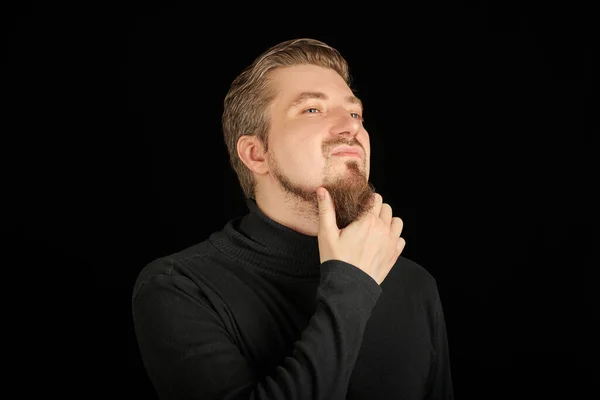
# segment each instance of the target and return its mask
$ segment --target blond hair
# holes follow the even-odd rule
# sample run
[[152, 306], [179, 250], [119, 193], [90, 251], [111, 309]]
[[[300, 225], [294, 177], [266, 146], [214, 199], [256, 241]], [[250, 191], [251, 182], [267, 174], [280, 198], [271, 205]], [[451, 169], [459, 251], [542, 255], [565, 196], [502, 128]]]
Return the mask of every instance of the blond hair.
[[282, 42], [270, 48], [259, 56], [234, 79], [224, 101], [224, 111], [222, 117], [222, 125], [224, 138], [229, 154], [230, 163], [237, 176], [246, 198], [255, 198], [255, 181], [252, 173], [240, 159], [237, 152], [237, 143], [240, 137], [244, 135], [256, 136], [264, 147], [264, 152], [268, 150], [268, 134], [270, 126], [270, 116], [268, 112], [268, 108], [275, 94], [268, 84], [268, 73], [276, 68], [304, 64], [315, 65], [332, 69], [338, 73], [350, 87], [350, 76], [347, 62], [336, 49], [320, 41], [307, 38], [300, 38]]

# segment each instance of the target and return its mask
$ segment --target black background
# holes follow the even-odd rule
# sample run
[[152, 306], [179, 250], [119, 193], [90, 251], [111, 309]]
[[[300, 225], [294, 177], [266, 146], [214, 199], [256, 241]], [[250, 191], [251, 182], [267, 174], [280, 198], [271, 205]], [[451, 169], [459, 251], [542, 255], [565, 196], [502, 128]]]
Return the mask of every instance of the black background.
[[9, 233], [7, 260], [12, 291], [31, 299], [18, 320], [35, 326], [14, 331], [29, 343], [16, 354], [26, 361], [26, 376], [37, 382], [59, 371], [44, 392], [77, 394], [81, 397], [155, 399], [140, 359], [131, 320], [131, 289], [136, 276], [147, 262], [205, 239], [232, 218], [247, 212], [241, 189], [229, 164], [220, 126], [223, 99], [232, 80], [256, 56], [279, 41], [308, 36], [335, 46], [348, 59], [358, 95], [365, 104], [365, 124], [372, 138], [371, 181], [405, 223], [406, 256], [423, 265], [437, 280], [445, 311], [457, 399], [557, 398], [581, 398], [598, 383], [598, 335], [591, 330], [598, 317], [592, 294], [596, 287], [597, 249], [594, 192], [598, 180], [592, 169], [597, 153], [592, 135], [592, 12], [574, 3], [568, 8], [543, 3], [495, 6], [485, 2], [449, 2], [392, 7], [366, 5], [303, 3], [272, 6], [221, 4], [161, 7], [145, 4], [117, 9], [76, 10], [34, 4], [6, 23], [5, 95], [3, 163], [8, 204], [3, 230]]

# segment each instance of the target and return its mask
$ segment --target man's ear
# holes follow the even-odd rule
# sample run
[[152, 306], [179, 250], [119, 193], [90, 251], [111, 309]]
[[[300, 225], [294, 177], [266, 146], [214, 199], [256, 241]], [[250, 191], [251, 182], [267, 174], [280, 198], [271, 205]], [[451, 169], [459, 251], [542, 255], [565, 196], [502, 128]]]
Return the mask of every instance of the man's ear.
[[252, 171], [258, 174], [263, 174], [268, 173], [269, 169], [263, 144], [257, 136], [253, 135], [242, 135], [237, 142], [237, 153], [242, 162]]

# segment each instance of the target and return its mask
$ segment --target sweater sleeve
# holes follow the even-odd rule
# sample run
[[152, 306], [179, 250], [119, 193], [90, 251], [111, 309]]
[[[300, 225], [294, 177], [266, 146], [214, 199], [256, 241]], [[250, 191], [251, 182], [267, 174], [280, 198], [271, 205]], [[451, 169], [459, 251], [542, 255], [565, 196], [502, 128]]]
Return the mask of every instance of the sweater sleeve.
[[284, 359], [270, 376], [257, 376], [250, 362], [242, 355], [233, 338], [223, 322], [206, 298], [199, 294], [199, 287], [183, 276], [155, 275], [147, 280], [135, 294], [132, 303], [134, 326], [145, 368], [161, 400], [187, 399], [218, 400], [266, 399], [307, 400], [341, 400], [345, 398], [351, 374], [361, 346], [363, 334], [368, 320], [381, 292], [380, 286], [367, 274], [354, 266], [338, 260], [331, 260], [321, 264], [321, 280], [317, 290], [317, 309], [298, 340], [294, 344], [293, 353]]
[[434, 359], [428, 382], [428, 393], [427, 400], [453, 400], [454, 396], [453, 391], [453, 385], [451, 373], [449, 352], [447, 334], [444, 314], [439, 293], [436, 287], [435, 294], [434, 317], [434, 334], [433, 338], [434, 344]]

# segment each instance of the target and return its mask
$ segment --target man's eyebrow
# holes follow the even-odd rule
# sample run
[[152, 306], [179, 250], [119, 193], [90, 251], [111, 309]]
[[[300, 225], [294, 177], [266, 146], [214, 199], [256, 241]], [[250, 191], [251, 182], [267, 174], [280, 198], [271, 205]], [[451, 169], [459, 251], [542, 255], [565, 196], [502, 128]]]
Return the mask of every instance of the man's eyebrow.
[[[323, 100], [327, 100], [328, 96], [322, 92], [303, 92], [298, 94], [290, 104], [289, 108], [294, 108], [308, 100], [314, 99]], [[346, 103], [356, 104], [363, 108], [362, 101], [357, 97], [352, 95], [346, 97]]]
[[293, 108], [305, 102], [305, 101], [313, 99], [326, 100], [328, 99], [328, 97], [325, 93], [321, 92], [303, 92], [299, 94], [298, 94], [290, 104], [290, 108]]
[[347, 97], [346, 98], [346, 102], [358, 105], [362, 110], [363, 108], [363, 104], [361, 100], [357, 97], [352, 95]]

